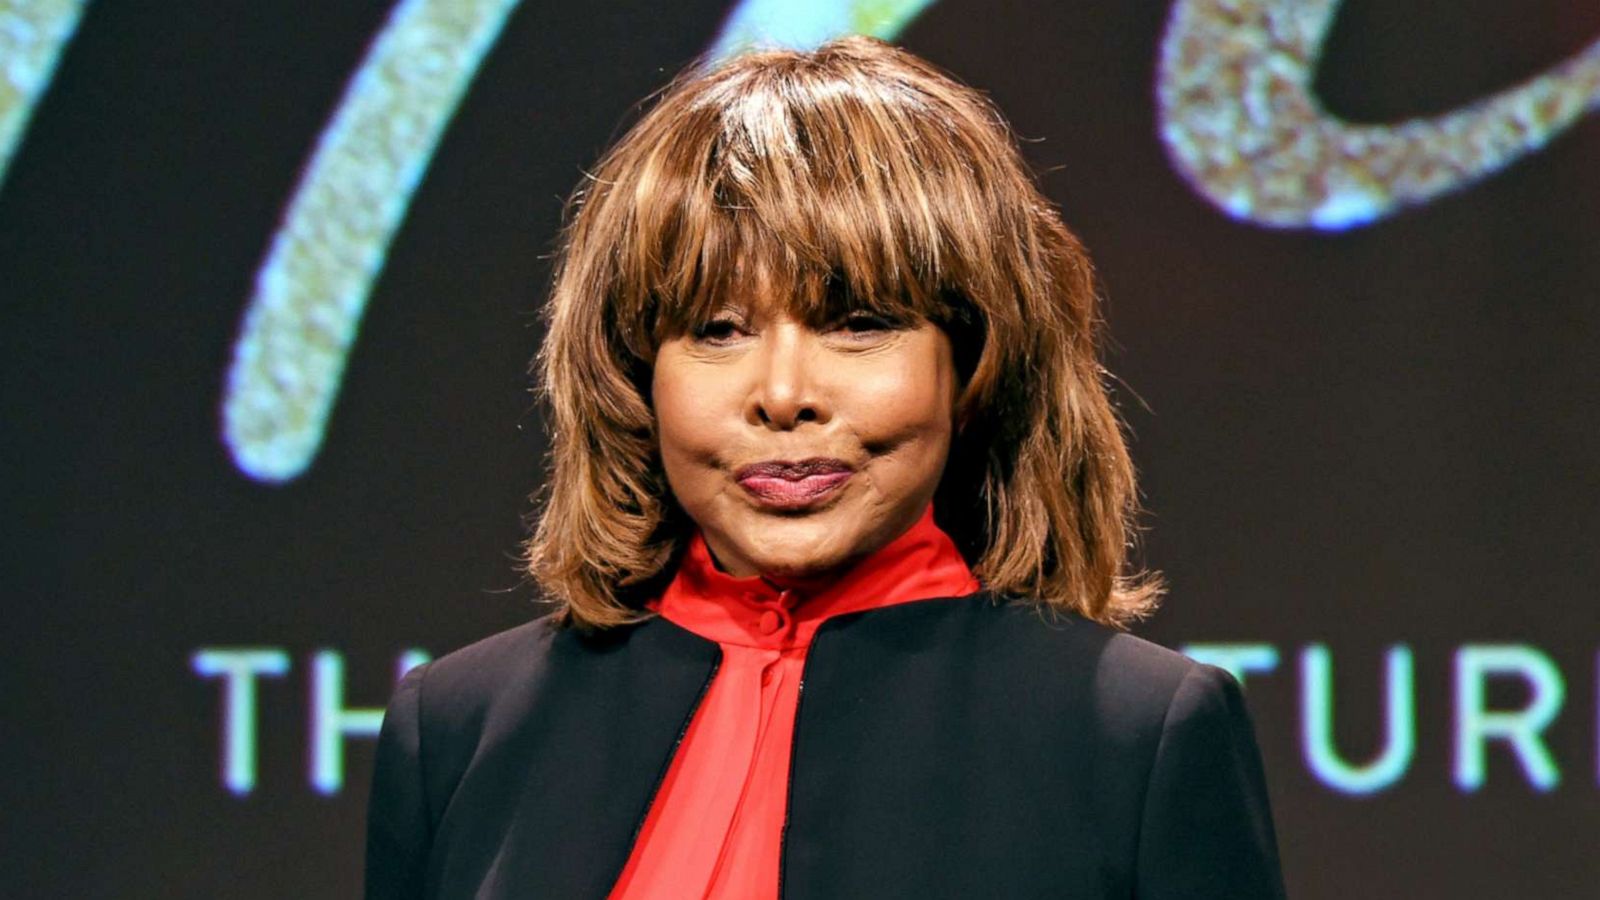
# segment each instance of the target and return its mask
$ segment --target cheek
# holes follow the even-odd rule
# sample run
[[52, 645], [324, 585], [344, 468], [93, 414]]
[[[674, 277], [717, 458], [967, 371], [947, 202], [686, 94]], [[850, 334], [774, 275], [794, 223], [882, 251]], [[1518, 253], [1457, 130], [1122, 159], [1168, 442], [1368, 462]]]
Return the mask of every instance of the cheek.
[[697, 394], [691, 390], [682, 390], [680, 385], [675, 385], [668, 389], [656, 392], [654, 400], [657, 425], [664, 454], [688, 452], [706, 443], [705, 436], [713, 420], [704, 402], [696, 402]]
[[949, 413], [944, 393], [933, 374], [919, 369], [909, 369], [903, 372], [885, 373], [858, 382], [859, 408], [872, 415], [862, 417], [866, 422], [866, 430], [884, 433], [885, 437], [923, 437], [942, 430]]
[[952, 412], [955, 393], [954, 372], [949, 359], [949, 352], [940, 335], [938, 340], [926, 337], [889, 365], [880, 366], [855, 380], [852, 393], [856, 400], [858, 431], [868, 443], [878, 443], [886, 453], [904, 455], [907, 463], [942, 465], [952, 432]]
[[652, 379], [652, 400], [662, 461], [675, 492], [691, 492], [692, 485], [686, 483], [699, 472], [714, 465], [717, 448], [726, 445], [725, 436], [718, 431], [727, 427], [717, 394], [719, 379], [698, 377], [694, 367], [663, 353]]

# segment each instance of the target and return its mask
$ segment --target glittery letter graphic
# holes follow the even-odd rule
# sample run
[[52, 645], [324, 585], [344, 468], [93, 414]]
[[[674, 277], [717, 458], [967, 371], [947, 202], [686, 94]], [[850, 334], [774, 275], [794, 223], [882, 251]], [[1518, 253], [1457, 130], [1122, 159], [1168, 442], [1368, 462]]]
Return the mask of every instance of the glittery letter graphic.
[[891, 40], [934, 0], [743, 0], [730, 13], [712, 49], [713, 56], [723, 58], [755, 46], [778, 46], [807, 49], [844, 34], [865, 34]]
[[[286, 482], [303, 474], [318, 452], [373, 283], [383, 267], [387, 251], [449, 119], [517, 0], [404, 0], [395, 9], [350, 83], [333, 119], [320, 141], [258, 275], [228, 375], [223, 408], [223, 434], [239, 469], [262, 482]], [[890, 37], [932, 0], [879, 0], [875, 2], [793, 3], [753, 0], [735, 7], [714, 47], [723, 56], [759, 41], [803, 45], [854, 30]]]
[[61, 52], [73, 34], [86, 3], [81, 0], [0, 0], [0, 183], [37, 103], [49, 84]]
[[1235, 218], [1271, 227], [1337, 229], [1361, 226], [1474, 183], [1549, 142], [1600, 102], [1600, 41], [1530, 81], [1446, 114], [1385, 125], [1352, 125], [1326, 114], [1311, 91], [1320, 52], [1341, 0], [1176, 0], [1160, 50], [1158, 85], [1161, 136], [1175, 165], [1201, 195]]
[[305, 470], [317, 452], [373, 282], [383, 266], [388, 249], [448, 121], [517, 0], [404, 0], [396, 6], [347, 88], [336, 114], [318, 143], [257, 278], [228, 375], [223, 410], [224, 437], [238, 466], [253, 478], [274, 483], [293, 479]]

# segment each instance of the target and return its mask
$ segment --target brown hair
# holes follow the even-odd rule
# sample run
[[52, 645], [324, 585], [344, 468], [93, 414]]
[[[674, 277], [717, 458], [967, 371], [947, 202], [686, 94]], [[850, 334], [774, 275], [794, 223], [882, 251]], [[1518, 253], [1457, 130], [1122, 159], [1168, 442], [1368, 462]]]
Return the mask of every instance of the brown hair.
[[962, 384], [950, 457], [934, 501], [935, 513], [986, 587], [1119, 627], [1152, 611], [1162, 589], [1156, 575], [1123, 573], [1138, 511], [1134, 472], [1098, 361], [1097, 285], [1085, 251], [1035, 185], [1006, 123], [988, 100], [925, 61], [876, 39], [849, 36], [809, 52], [763, 51], [688, 68], [609, 152], [571, 198], [535, 368], [547, 410], [552, 454], [542, 510], [525, 553], [529, 573], [561, 608], [559, 621], [598, 629], [644, 618], [643, 604], [665, 584], [693, 526], [671, 495], [660, 461], [649, 392], [651, 365], [662, 340], [706, 319], [728, 295], [735, 272], [753, 265], [767, 275], [798, 318], [826, 322], [841, 302], [936, 322], [950, 335]]

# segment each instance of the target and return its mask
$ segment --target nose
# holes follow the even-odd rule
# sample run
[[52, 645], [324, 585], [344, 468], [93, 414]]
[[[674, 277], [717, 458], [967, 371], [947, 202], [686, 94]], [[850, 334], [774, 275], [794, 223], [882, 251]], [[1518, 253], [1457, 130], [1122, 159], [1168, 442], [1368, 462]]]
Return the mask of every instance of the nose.
[[819, 358], [814, 335], [809, 328], [792, 320], [785, 320], [762, 331], [760, 348], [751, 358], [755, 371], [746, 408], [746, 418], [752, 424], [779, 430], [792, 430], [804, 422], [823, 423], [832, 417], [819, 384]]

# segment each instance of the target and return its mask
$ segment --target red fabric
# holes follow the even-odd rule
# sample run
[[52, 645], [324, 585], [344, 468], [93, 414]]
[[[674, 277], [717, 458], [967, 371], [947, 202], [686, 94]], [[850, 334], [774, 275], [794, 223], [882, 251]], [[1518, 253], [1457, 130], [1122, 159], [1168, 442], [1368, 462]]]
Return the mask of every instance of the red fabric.
[[721, 645], [723, 659], [677, 751], [610, 899], [615, 900], [661, 900], [694, 897], [754, 900], [776, 897], [791, 748], [803, 661], [817, 627], [830, 616], [927, 598], [963, 596], [981, 588], [951, 540], [934, 522], [931, 504], [912, 528], [834, 580], [777, 584], [759, 576], [739, 578], [718, 570], [702, 537], [697, 531], [671, 584], [650, 606], [671, 622]]

